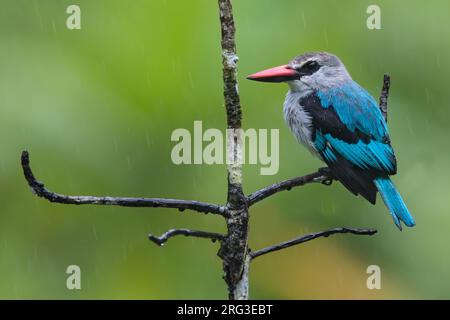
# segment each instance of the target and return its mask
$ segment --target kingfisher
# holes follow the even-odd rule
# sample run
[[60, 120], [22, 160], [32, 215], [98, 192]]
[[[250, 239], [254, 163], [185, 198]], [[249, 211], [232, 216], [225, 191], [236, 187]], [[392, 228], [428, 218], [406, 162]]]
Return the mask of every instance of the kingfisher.
[[362, 196], [374, 205], [379, 192], [397, 227], [402, 231], [402, 223], [409, 227], [413, 227], [415, 222], [396, 187], [389, 177], [396, 174], [397, 168], [396, 158], [391, 143], [386, 121], [375, 99], [363, 88], [353, 80], [343, 63], [336, 55], [325, 52], [310, 52], [298, 56], [287, 64], [252, 74], [247, 79], [265, 82], [286, 82], [289, 88], [283, 107], [284, 118], [288, 126], [297, 139], [302, 144], [327, 165], [333, 177], [339, 181], [353, 194]]

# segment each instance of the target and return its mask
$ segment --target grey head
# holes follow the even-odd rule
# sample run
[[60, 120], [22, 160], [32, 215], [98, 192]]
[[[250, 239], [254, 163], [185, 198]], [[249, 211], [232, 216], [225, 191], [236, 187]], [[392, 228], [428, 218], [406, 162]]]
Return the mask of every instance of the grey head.
[[292, 60], [286, 65], [259, 72], [248, 77], [250, 80], [269, 82], [286, 82], [292, 91], [303, 91], [318, 90], [337, 86], [351, 79], [351, 77], [343, 64], [336, 55], [325, 52], [309, 52], [298, 56]]

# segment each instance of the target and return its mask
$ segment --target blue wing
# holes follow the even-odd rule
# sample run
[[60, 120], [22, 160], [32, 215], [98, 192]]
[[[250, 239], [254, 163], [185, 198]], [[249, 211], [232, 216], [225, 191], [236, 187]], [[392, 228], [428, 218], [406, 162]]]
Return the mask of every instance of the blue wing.
[[313, 122], [314, 132], [312, 137], [317, 150], [324, 160], [347, 188], [355, 194], [361, 194], [371, 202], [375, 203], [376, 193], [376, 188], [373, 182], [375, 177], [396, 173], [396, 160], [390, 141], [387, 126], [382, 114], [376, 102], [369, 93], [352, 80], [342, 86], [314, 93], [301, 99], [300, 103], [310, 115]]
[[383, 141], [388, 135], [388, 129], [386, 123], [377, 103], [371, 95], [354, 81], [351, 80], [338, 88], [331, 88], [317, 93], [323, 108], [333, 108], [346, 128], [353, 132], [358, 130], [370, 136], [377, 141]]

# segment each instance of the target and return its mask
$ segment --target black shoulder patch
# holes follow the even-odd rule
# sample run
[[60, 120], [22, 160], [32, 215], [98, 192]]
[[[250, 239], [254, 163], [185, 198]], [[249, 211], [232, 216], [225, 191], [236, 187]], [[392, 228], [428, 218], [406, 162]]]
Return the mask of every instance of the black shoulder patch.
[[[365, 143], [369, 143], [371, 138], [370, 136], [356, 129], [354, 133], [346, 127], [342, 122], [333, 107], [323, 108], [319, 99], [315, 92], [300, 99], [299, 103], [312, 118], [313, 124], [314, 127], [320, 129], [322, 133], [326, 134], [329, 133], [334, 137], [349, 143], [357, 143], [361, 140]], [[313, 136], [316, 134], [313, 131]]]

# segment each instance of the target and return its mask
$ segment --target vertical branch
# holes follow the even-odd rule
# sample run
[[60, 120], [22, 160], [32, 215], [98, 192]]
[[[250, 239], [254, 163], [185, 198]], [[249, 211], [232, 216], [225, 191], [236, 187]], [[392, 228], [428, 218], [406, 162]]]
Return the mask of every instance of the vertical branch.
[[231, 0], [218, 0], [219, 4], [221, 29], [221, 41], [223, 64], [224, 97], [227, 116], [227, 123], [229, 128], [241, 128], [241, 121], [242, 115], [237, 85], [237, 66], [238, 58], [236, 53], [235, 36], [235, 28], [232, 10]]
[[235, 300], [248, 300], [249, 296], [249, 273], [250, 263], [252, 258], [250, 254], [246, 254], [244, 262], [243, 270], [241, 278], [236, 285], [235, 289], [234, 289], [232, 298]]
[[247, 276], [243, 277], [244, 272], [248, 267], [247, 249], [248, 227], [248, 216], [247, 201], [242, 188], [242, 141], [241, 130], [242, 114], [238, 90], [237, 75], [237, 64], [238, 58], [236, 53], [235, 34], [235, 28], [232, 10], [231, 0], [218, 0], [220, 15], [224, 94], [224, 98], [227, 117], [227, 166], [228, 182], [227, 205], [230, 213], [227, 223], [228, 234], [222, 242], [218, 255], [223, 259], [224, 279], [227, 283], [230, 299], [248, 299], [248, 281]]
[[383, 85], [380, 97], [379, 103], [380, 109], [384, 117], [386, 122], [387, 122], [387, 102], [389, 94], [390, 84], [390, 76], [387, 74], [385, 74], [383, 80]]

